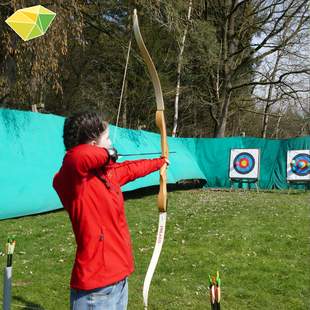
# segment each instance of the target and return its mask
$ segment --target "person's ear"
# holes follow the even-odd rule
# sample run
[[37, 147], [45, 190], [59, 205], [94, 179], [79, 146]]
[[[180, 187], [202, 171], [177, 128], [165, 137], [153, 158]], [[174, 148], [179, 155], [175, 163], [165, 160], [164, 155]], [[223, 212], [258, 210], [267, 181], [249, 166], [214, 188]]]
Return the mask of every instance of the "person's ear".
[[97, 145], [97, 142], [95, 140], [91, 140], [90, 143], [90, 145], [94, 145], [93, 146]]

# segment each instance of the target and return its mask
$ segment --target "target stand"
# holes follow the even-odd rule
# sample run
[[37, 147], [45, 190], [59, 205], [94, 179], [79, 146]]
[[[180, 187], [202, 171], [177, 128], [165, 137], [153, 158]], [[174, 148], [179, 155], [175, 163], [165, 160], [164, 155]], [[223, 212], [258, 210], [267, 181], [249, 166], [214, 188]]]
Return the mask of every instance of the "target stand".
[[230, 178], [230, 191], [231, 191], [235, 188], [234, 184], [238, 183], [238, 188], [242, 189], [244, 188], [243, 184], [245, 184], [247, 185], [247, 189], [250, 190], [251, 188], [251, 184], [255, 184], [254, 185], [256, 189], [258, 193], [259, 192], [258, 183], [258, 179], [250, 179]]
[[254, 184], [256, 188], [257, 192], [259, 192], [258, 184], [259, 176], [259, 149], [231, 149], [230, 160], [229, 177], [231, 186], [230, 191], [234, 188], [234, 184], [238, 182], [238, 188], [243, 188], [243, 184], [247, 184], [247, 188], [250, 189], [252, 184]]
[[289, 189], [289, 194], [293, 186], [304, 185], [305, 191], [310, 189], [310, 150], [289, 150], [287, 153], [287, 181]]

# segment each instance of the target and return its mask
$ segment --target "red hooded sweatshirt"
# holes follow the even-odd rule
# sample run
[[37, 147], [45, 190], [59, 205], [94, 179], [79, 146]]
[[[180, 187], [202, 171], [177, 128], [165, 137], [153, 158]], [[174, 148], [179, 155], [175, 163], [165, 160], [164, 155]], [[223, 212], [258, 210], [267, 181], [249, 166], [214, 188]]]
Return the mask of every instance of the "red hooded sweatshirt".
[[76, 255], [71, 277], [71, 288], [83, 290], [89, 290], [113, 284], [123, 279], [134, 271], [134, 267], [131, 241], [128, 226], [125, 215], [123, 195], [120, 186], [159, 169], [165, 162], [164, 158], [143, 160], [127, 161], [120, 163], [115, 163], [110, 160], [106, 149], [86, 144], [81, 144], [69, 150], [65, 155], [61, 169], [54, 177], [53, 185], [64, 207], [69, 214], [77, 245]]

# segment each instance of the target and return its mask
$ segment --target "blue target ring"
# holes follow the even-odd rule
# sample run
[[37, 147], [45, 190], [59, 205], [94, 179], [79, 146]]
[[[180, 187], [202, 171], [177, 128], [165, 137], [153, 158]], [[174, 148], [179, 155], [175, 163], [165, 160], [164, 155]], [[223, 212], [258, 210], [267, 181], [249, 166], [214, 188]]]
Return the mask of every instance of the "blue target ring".
[[297, 175], [300, 176], [308, 176], [306, 175], [310, 174], [310, 155], [302, 153], [295, 155], [290, 164], [292, 172]]
[[235, 158], [233, 162], [233, 166], [236, 172], [237, 172], [244, 175], [250, 173], [254, 168], [255, 164], [255, 160], [254, 158], [250, 153], [246, 152], [241, 152], [243, 153], [239, 153]]

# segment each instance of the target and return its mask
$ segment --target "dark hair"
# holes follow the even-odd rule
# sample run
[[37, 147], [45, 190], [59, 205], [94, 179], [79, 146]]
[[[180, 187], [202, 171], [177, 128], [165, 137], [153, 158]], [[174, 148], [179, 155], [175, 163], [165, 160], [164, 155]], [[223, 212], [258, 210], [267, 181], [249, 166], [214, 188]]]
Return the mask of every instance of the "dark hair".
[[66, 150], [68, 150], [77, 145], [86, 143], [92, 140], [96, 140], [107, 128], [108, 124], [99, 113], [93, 112], [85, 112], [83, 113], [79, 113], [69, 117], [65, 119], [64, 125], [63, 136], [64, 143]]

